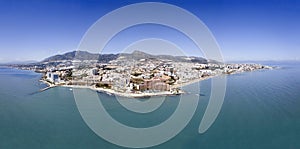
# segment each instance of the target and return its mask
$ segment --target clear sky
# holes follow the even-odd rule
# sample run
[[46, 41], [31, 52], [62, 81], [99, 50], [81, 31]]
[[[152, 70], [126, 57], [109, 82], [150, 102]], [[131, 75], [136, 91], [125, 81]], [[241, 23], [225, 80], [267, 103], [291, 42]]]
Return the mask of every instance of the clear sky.
[[[191, 12], [200, 18], [208, 27], [214, 35], [221, 48], [224, 59], [228, 61], [231, 60], [300, 60], [300, 2], [296, 0], [197, 0], [193, 1], [189, 0], [162, 0], [162, 2], [173, 4], [183, 8]], [[144, 1], [130, 0], [132, 1], [118, 0], [72, 0], [0, 0], [0, 62], [35, 60], [41, 60], [49, 56], [75, 50], [79, 44], [80, 40], [89, 27], [102, 16], [113, 10], [126, 5]]]

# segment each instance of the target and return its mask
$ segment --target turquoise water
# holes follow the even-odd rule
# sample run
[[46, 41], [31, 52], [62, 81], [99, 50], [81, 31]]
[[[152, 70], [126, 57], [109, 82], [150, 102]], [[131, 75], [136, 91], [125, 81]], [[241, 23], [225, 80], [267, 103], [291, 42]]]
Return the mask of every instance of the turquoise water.
[[[276, 63], [283, 69], [257, 71], [240, 74], [231, 75], [227, 77], [227, 90], [223, 106], [218, 117], [212, 126], [203, 134], [198, 134], [198, 128], [209, 99], [210, 91], [210, 80], [201, 81], [201, 86], [199, 104], [196, 112], [192, 119], [182, 132], [172, 139], [167, 142], [151, 148], [162, 148], [217, 149], [268, 149], [296, 149], [300, 148], [300, 75], [300, 63]], [[46, 85], [39, 83], [40, 74], [29, 71], [19, 70], [7, 68], [0, 68], [0, 149], [39, 149], [50, 148], [65, 149], [122, 148], [106, 141], [97, 136], [85, 123], [78, 112], [72, 91], [67, 88], [59, 87], [42, 92], [36, 92]], [[168, 97], [160, 108], [155, 111], [148, 114], [139, 114], [131, 112], [125, 109], [116, 101], [114, 97], [103, 93], [99, 93], [102, 102], [111, 116], [115, 118], [120, 122], [133, 127], [147, 127], [156, 125], [162, 122], [170, 116], [176, 108], [179, 101], [179, 97]]]

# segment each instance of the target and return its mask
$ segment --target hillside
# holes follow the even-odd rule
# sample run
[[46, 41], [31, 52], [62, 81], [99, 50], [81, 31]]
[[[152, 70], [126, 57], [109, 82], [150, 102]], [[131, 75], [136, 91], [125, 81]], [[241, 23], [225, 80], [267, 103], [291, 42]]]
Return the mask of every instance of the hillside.
[[160, 55], [153, 55], [140, 51], [135, 51], [131, 53], [110, 54], [98, 54], [90, 53], [86, 51], [73, 51], [61, 55], [57, 55], [49, 57], [43, 60], [42, 63], [47, 62], [54, 62], [68, 60], [98, 60], [98, 62], [104, 63], [108, 63], [109, 61], [117, 59], [120, 56], [124, 57], [128, 59], [135, 59], [135, 60], [152, 58], [169, 60], [179, 62], [190, 62], [205, 63], [209, 62], [207, 60], [201, 57], [197, 57], [191, 56], [192, 57], [182, 56]]

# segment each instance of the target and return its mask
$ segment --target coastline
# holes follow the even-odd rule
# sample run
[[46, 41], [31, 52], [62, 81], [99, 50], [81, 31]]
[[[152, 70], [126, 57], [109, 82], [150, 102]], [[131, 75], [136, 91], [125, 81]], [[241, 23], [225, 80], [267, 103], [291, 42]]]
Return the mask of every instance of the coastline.
[[137, 98], [149, 97], [156, 96], [167, 96], [183, 94], [185, 92], [182, 92], [182, 91], [177, 94], [175, 94], [169, 91], [160, 92], [152, 93], [128, 93], [118, 92], [114, 90], [110, 89], [101, 88], [97, 88], [93, 86], [86, 86], [70, 85], [60, 85], [58, 86], [70, 88], [84, 89], [88, 89], [99, 92], [104, 93], [111, 95], [115, 95], [124, 97]]
[[205, 80], [224, 75], [226, 76], [228, 75], [232, 75], [242, 73], [256, 71], [260, 69], [255, 69], [257, 70], [247, 71], [236, 71], [229, 73], [224, 74], [224, 73], [208, 76], [195, 79], [191, 80], [187, 82], [176, 84], [171, 86], [170, 88], [172, 89], [176, 89], [181, 88], [176, 92], [168, 91], [164, 91], [149, 93], [137, 93], [119, 92], [112, 89], [102, 88], [95, 87], [95, 85], [93, 86], [73, 85], [71, 85], [53, 84], [47, 81], [42, 78], [38, 81], [44, 82], [43, 83], [48, 85], [48, 87], [41, 89], [40, 92], [47, 90], [51, 88], [58, 87], [74, 88], [89, 89], [98, 92], [105, 93], [110, 95], [114, 95], [131, 98], [139, 98], [157, 96], [169, 96], [180, 95], [186, 93], [186, 91], [182, 90], [182, 87]]
[[[187, 92], [183, 90], [179, 90], [178, 93], [174, 93], [169, 91], [163, 91], [152, 93], [125, 93], [116, 91], [112, 89], [100, 88], [98, 88], [94, 86], [90, 86], [72, 85], [54, 85], [46, 81], [41, 79], [40, 81], [48, 85], [49, 86], [45, 88], [40, 90], [40, 91], [44, 91], [51, 88], [56, 87], [76, 88], [79, 89], [89, 89], [98, 92], [105, 93], [110, 95], [114, 95], [131, 98], [139, 98], [157, 96], [173, 96], [180, 95], [185, 93]], [[180, 88], [191, 84], [196, 83], [201, 81], [206, 80], [211, 78], [221, 76], [219, 75], [215, 75], [217, 76], [210, 76], [202, 78], [195, 79], [188, 82], [178, 84], [171, 86], [172, 89], [176, 88]], [[224, 74], [220, 74], [222, 75]]]
[[[181, 90], [177, 93], [173, 93], [169, 91], [158, 92], [154, 93], [126, 93], [118, 92], [112, 89], [98, 88], [94, 86], [90, 86], [72, 85], [55, 85], [50, 83], [42, 79], [38, 81], [44, 82], [43, 83], [48, 85], [48, 87], [41, 89], [40, 92], [45, 91], [51, 88], [58, 87], [72, 88], [85, 89], [89, 89], [94, 91], [99, 92], [105, 93], [111, 95], [115, 95], [125, 97], [129, 97], [138, 98], [154, 96], [166, 96], [177, 95], [185, 93], [185, 92]], [[186, 85], [188, 85], [187, 83]]]

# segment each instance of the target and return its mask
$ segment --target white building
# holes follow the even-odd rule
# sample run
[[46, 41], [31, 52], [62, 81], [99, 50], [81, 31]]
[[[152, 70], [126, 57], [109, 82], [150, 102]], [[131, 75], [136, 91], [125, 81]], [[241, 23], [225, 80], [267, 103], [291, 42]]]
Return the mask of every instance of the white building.
[[51, 72], [47, 72], [46, 76], [48, 81], [49, 81], [53, 83], [59, 83], [60, 81], [60, 79], [59, 74]]

